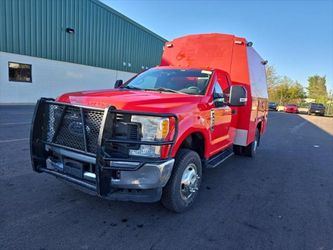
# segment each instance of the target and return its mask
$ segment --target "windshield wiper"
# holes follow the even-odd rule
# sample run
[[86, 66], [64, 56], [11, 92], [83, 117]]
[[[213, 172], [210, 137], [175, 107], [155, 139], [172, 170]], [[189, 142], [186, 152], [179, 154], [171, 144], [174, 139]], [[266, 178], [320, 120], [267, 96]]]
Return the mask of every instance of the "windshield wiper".
[[127, 85], [119, 88], [124, 89], [137, 90], [141, 90], [143, 89], [136, 87]]
[[155, 88], [143, 89], [146, 91], [157, 91], [161, 92], [161, 91], [165, 92], [169, 92], [183, 94], [187, 94], [185, 93], [171, 89], [167, 88], [159, 87], [160, 88]]

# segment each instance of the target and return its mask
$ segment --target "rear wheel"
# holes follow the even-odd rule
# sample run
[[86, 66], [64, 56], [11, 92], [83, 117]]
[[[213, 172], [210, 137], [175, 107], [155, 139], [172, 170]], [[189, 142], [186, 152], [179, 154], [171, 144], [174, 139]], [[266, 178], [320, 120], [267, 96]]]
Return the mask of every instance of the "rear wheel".
[[254, 157], [256, 153], [260, 137], [260, 134], [259, 129], [256, 129], [255, 140], [250, 144], [244, 148], [244, 155], [250, 157]]
[[191, 207], [194, 201], [197, 196], [200, 186], [201, 182], [202, 172], [201, 160], [198, 154], [194, 151], [187, 149], [180, 149], [177, 155], [173, 171], [169, 181], [163, 190], [162, 199], [162, 203], [166, 208], [175, 212], [182, 212], [186, 210]]

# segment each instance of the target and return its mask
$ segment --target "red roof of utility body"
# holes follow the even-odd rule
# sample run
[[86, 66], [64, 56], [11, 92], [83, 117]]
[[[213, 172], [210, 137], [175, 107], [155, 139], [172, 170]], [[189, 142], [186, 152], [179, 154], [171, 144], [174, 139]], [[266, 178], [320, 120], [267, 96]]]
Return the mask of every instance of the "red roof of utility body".
[[237, 37], [233, 35], [212, 33], [213, 34], [208, 34], [190, 35], [178, 38], [166, 43], [162, 57], [161, 66], [171, 66], [206, 69], [219, 69], [228, 72], [232, 81], [247, 84], [249, 81], [248, 68], [246, 39], [244, 38]]

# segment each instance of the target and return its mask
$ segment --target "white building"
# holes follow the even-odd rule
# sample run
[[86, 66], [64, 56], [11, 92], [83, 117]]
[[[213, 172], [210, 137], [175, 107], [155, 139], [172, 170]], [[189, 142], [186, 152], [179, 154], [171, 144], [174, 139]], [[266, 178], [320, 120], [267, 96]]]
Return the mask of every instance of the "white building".
[[72, 1], [60, 0], [56, 1], [50, 0], [32, 1], [0, 1], [0, 104], [13, 103], [34, 103], [39, 97], [50, 97], [54, 98], [65, 92], [92, 89], [99, 89], [112, 88], [117, 79], [126, 80], [142, 70], [159, 64], [163, 46], [166, 40], [157, 35], [100, 2], [96, 0], [88, 0]]

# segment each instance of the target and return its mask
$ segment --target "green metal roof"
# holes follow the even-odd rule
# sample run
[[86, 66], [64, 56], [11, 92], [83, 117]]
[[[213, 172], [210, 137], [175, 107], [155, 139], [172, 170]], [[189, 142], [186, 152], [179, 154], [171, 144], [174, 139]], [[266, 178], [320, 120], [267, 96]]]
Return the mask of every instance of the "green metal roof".
[[[159, 64], [163, 46], [166, 40], [97, 0], [0, 0], [0, 51], [20, 54], [56, 60], [133, 72], [138, 72], [142, 70], [142, 66], [149, 67]], [[74, 29], [74, 33], [65, 32], [67, 28]]]

